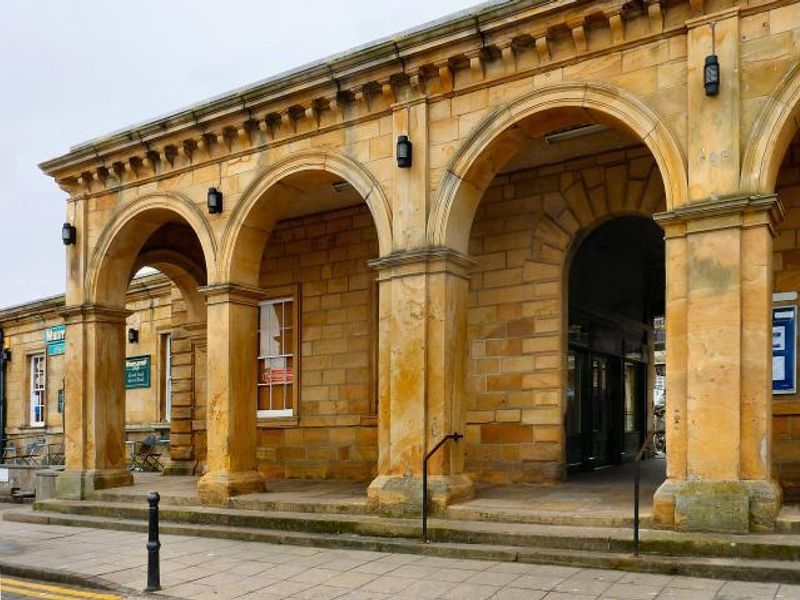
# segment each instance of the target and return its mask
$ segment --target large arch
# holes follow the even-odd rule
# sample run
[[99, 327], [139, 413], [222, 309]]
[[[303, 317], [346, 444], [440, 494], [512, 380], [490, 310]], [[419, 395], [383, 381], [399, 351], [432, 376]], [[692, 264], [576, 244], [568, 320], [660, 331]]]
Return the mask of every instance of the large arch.
[[[196, 237], [202, 250], [207, 282], [215, 281], [217, 272], [217, 244], [210, 226], [197, 206], [183, 195], [173, 192], [163, 192], [139, 197], [124, 206], [113, 215], [99, 237], [88, 264], [84, 292], [91, 303], [109, 306], [124, 306], [128, 284], [136, 269], [144, 265], [139, 252], [150, 236], [166, 223], [177, 221], [189, 227]], [[187, 266], [181, 270], [188, 274], [198, 271], [195, 267]], [[182, 264], [175, 263], [175, 268], [181, 268]]]
[[[231, 215], [224, 233], [220, 249], [219, 272], [221, 280], [252, 285], [256, 284], [263, 252], [269, 232], [289, 204], [298, 195], [298, 190], [284, 180], [292, 176], [304, 173], [323, 172], [340, 177], [352, 186], [368, 206], [376, 228], [380, 255], [385, 256], [392, 251], [392, 218], [390, 204], [379, 183], [367, 169], [355, 160], [340, 153], [329, 150], [310, 150], [292, 154], [273, 165], [250, 185]], [[265, 201], [269, 203], [269, 209], [257, 214], [256, 208]], [[253, 252], [253, 248], [262, 250]]]
[[800, 63], [787, 72], [775, 90], [770, 96], [753, 125], [745, 147], [740, 178], [740, 187], [743, 191], [760, 194], [773, 194], [781, 164], [792, 139], [800, 127]]
[[632, 132], [649, 148], [661, 172], [666, 192], [666, 205], [668, 210], [687, 203], [687, 181], [685, 157], [673, 134], [658, 116], [634, 96], [618, 88], [603, 83], [565, 83], [541, 88], [493, 111], [476, 128], [454, 156], [441, 181], [433, 205], [427, 231], [429, 243], [434, 246], [448, 246], [462, 252], [466, 251], [472, 220], [481, 198], [494, 177], [525, 141], [562, 127], [577, 123], [600, 123]]

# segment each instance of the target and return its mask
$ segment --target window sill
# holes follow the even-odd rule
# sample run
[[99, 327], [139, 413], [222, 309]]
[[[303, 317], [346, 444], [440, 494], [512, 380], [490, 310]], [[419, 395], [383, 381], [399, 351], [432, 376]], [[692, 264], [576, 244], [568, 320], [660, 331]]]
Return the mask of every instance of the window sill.
[[279, 416], [277, 417], [257, 417], [257, 428], [261, 429], [286, 428], [291, 428], [299, 426], [299, 416]]

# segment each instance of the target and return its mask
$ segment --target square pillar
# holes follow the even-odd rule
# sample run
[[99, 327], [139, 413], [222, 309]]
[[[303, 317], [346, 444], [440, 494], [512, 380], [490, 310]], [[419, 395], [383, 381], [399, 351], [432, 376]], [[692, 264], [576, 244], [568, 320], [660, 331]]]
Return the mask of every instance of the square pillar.
[[264, 478], [256, 469], [257, 352], [258, 304], [263, 295], [260, 290], [226, 284], [199, 289], [207, 297], [207, 460], [208, 472], [198, 482], [198, 493], [202, 502], [212, 504], [224, 504], [231, 495], [264, 491]]
[[771, 302], [772, 280], [771, 263], [774, 226], [783, 211], [776, 197], [735, 196], [694, 204], [654, 217], [665, 227], [667, 244], [667, 419], [668, 477], [654, 498], [654, 519], [658, 526], [690, 531], [723, 531], [727, 532], [772, 531], [780, 504], [780, 490], [771, 477]]
[[125, 347], [125, 320], [130, 311], [96, 305], [68, 306], [62, 313], [66, 327], [65, 380], [65, 469], [56, 479], [56, 492], [59, 498], [84, 499], [96, 490], [133, 484], [133, 478], [128, 469], [128, 456], [125, 443], [125, 400], [124, 377]]
[[[463, 388], [466, 333], [466, 311], [469, 259], [446, 249], [433, 249], [394, 254], [373, 262], [372, 266], [380, 271], [379, 382], [379, 448], [378, 475], [368, 488], [369, 505], [376, 511], [392, 514], [421, 512], [422, 490], [422, 463], [426, 453], [449, 433], [464, 433], [465, 413]], [[429, 461], [429, 495], [433, 509], [441, 510], [453, 501], [471, 496], [474, 484], [463, 472], [465, 443], [450, 441]]]

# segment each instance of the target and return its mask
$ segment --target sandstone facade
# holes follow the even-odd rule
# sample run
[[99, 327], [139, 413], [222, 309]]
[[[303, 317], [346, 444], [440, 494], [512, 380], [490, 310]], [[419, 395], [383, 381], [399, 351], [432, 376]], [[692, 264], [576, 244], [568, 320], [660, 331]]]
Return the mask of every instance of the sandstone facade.
[[[66, 396], [82, 399], [81, 410], [67, 413], [67, 469], [59, 481], [60, 494], [70, 498], [130, 480], [122, 462], [124, 322], [129, 275], [147, 264], [170, 276], [186, 304], [180, 325], [189, 382], [171, 420], [172, 460], [177, 473], [202, 457], [208, 469], [198, 488], [207, 502], [224, 502], [228, 495], [263, 489], [263, 475], [371, 479], [368, 496], [377, 511], [419, 510], [421, 457], [447, 432], [467, 433], [432, 460], [434, 503], [439, 506], [473, 493], [475, 481], [557, 480], [565, 474], [571, 337], [570, 263], [592, 232], [622, 216], [648, 218], [663, 227], [666, 276], [668, 478], [654, 499], [658, 524], [679, 529], [762, 530], [772, 528], [783, 488], [795, 486], [792, 398], [773, 401], [771, 389], [771, 296], [774, 290], [792, 289], [794, 150], [800, 104], [800, 3], [695, 1], [674, 3], [570, 2], [558, 5], [496, 4], [275, 78], [165, 118], [75, 148], [41, 166], [68, 193], [67, 218], [77, 229], [77, 244], [68, 247]], [[267, 341], [261, 336], [275, 297], [298, 319]], [[277, 384], [292, 402], [278, 417], [262, 416], [260, 388]], [[705, 95], [703, 65], [713, 47], [722, 68], [719, 94]], [[394, 143], [403, 134], [414, 144], [411, 168], [398, 168]], [[210, 186], [223, 191], [223, 211], [209, 214], [205, 201]], [[731, 510], [709, 509], [724, 500]]]

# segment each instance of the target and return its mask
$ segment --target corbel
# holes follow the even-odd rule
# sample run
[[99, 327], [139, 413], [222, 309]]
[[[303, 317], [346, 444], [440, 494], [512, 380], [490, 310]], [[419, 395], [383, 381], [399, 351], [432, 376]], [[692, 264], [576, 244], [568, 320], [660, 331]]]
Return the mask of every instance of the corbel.
[[541, 35], [535, 36], [535, 45], [540, 64], [541, 63], [549, 62], [551, 58], [549, 46], [546, 34], [542, 33]]
[[420, 95], [425, 95], [426, 91], [425, 86], [424, 74], [423, 73], [422, 68], [417, 68], [413, 73], [409, 74], [409, 83], [413, 91]]
[[326, 97], [322, 99], [327, 105], [328, 110], [334, 113], [340, 113], [342, 110], [342, 105], [339, 99], [339, 95], [338, 92], [330, 96]]
[[91, 193], [92, 187], [92, 180], [93, 182], [92, 174], [88, 172], [83, 172], [77, 179], [77, 184], [82, 187], [85, 193]]
[[572, 35], [577, 55], [584, 53], [588, 50], [588, 45], [587, 43], [583, 17], [578, 19], [567, 21], [567, 26], [570, 28]]
[[183, 156], [187, 163], [192, 164], [192, 157], [194, 152], [197, 147], [197, 143], [196, 140], [190, 139], [185, 139], [178, 147], [179, 153]]
[[659, 33], [663, 31], [663, 14], [661, 0], [646, 0], [648, 17], [649, 17], [650, 29], [651, 33]]
[[454, 75], [448, 59], [434, 63], [434, 65], [437, 70], [441, 93], [447, 94], [452, 92], [454, 88]]
[[145, 155], [145, 163], [146, 167], [150, 170], [153, 175], [157, 173], [158, 166], [161, 161], [161, 156], [159, 151], [154, 149], [149, 149]]
[[170, 167], [175, 168], [175, 161], [179, 153], [177, 147], [172, 144], [165, 146], [163, 150], [162, 154], [164, 158], [170, 165]]
[[105, 166], [101, 166], [92, 171], [92, 177], [94, 181], [98, 182], [101, 186], [107, 187], [106, 182], [108, 178], [108, 170]]
[[263, 118], [259, 120], [259, 128], [267, 139], [275, 139], [275, 130], [279, 125], [281, 121], [280, 113], [271, 112], [266, 114]]
[[396, 89], [394, 83], [391, 78], [381, 79], [378, 83], [381, 87], [381, 92], [384, 99], [386, 103], [390, 106], [396, 103], [397, 99], [396, 94]]
[[361, 86], [356, 86], [350, 89], [353, 98], [359, 109], [368, 112], [370, 109], [370, 97], [368, 85], [359, 85]]
[[121, 161], [115, 161], [111, 166], [109, 171], [110, 176], [114, 178], [121, 184], [122, 184], [124, 180], [125, 170], [125, 164]]
[[483, 80], [485, 76], [484, 63], [484, 52], [482, 48], [466, 51], [465, 56], [469, 61], [471, 77], [472, 77], [473, 81], [479, 81]]
[[620, 11], [618, 9], [617, 11], [604, 13], [608, 20], [611, 33], [612, 44], [616, 45], [624, 42], [625, 33], [624, 22]]
[[247, 147], [252, 145], [252, 140], [251, 131], [254, 125], [253, 121], [247, 120], [241, 125], [236, 129], [237, 136], [239, 145], [242, 147]]
[[131, 179], [135, 179], [139, 177], [139, 174], [142, 168], [142, 158], [138, 156], [134, 156], [129, 158], [127, 162], [124, 163], [124, 168], [127, 176]]
[[296, 126], [294, 118], [292, 112], [291, 108], [285, 110], [280, 113], [280, 123], [281, 131], [287, 135], [291, 134], [296, 133]]
[[304, 107], [304, 117], [309, 120], [313, 122], [319, 128], [319, 111], [315, 101], [312, 101], [308, 107]]
[[509, 38], [501, 41], [496, 44], [496, 46], [500, 51], [502, 60], [507, 74], [515, 73], [516, 67], [516, 63], [513, 45], [513, 40]]

